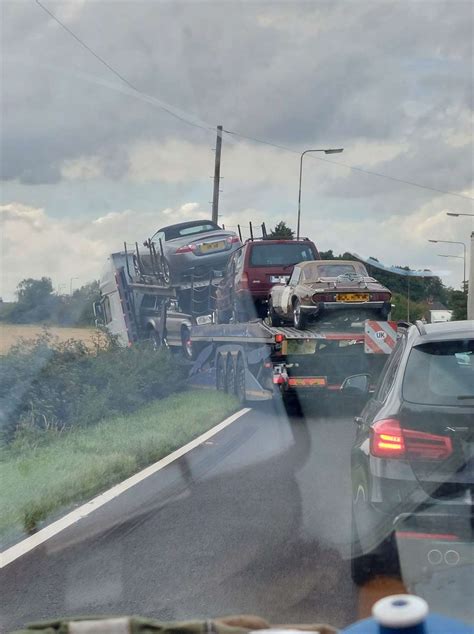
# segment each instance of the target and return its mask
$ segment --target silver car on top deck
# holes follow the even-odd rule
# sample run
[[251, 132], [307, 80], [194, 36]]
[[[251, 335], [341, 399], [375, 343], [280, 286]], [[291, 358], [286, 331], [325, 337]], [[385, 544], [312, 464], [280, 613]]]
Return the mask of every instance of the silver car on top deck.
[[223, 229], [210, 220], [197, 220], [171, 225], [159, 229], [150, 239], [155, 245], [156, 252], [160, 252], [160, 240], [163, 251], [163, 273], [166, 282], [176, 284], [189, 279], [191, 275], [203, 276], [213, 270], [223, 270], [231, 254], [242, 245], [236, 233]]

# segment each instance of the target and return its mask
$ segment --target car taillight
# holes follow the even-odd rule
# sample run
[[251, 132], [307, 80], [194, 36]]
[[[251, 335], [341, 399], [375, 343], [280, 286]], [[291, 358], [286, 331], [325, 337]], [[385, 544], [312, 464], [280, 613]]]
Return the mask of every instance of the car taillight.
[[439, 460], [447, 458], [452, 452], [452, 442], [450, 437], [441, 435], [432, 434], [416, 430], [402, 428], [399, 421], [395, 419], [385, 419], [376, 422], [370, 430], [370, 452], [373, 456], [387, 458], [413, 458], [421, 460]]
[[326, 293], [315, 293], [312, 298], [313, 302], [317, 303], [320, 302], [334, 302], [335, 300], [335, 296], [334, 294]]
[[403, 429], [403, 434], [405, 441], [406, 451], [411, 457], [426, 460], [440, 460], [445, 459], [452, 454], [453, 449], [451, 437], [442, 435], [438, 435], [414, 430]]
[[370, 300], [373, 301], [388, 301], [392, 298], [390, 293], [371, 293], [370, 296]]
[[239, 288], [242, 289], [247, 290], [249, 287], [249, 281], [248, 274], [245, 272], [243, 272], [240, 279]]
[[240, 242], [240, 241], [239, 237], [235, 235], [236, 236], [230, 236], [226, 238], [227, 243], [232, 244], [234, 244]]
[[370, 452], [373, 456], [394, 458], [403, 457], [405, 454], [405, 445], [399, 421], [394, 419], [384, 419], [376, 422], [370, 430]]
[[193, 252], [195, 251], [197, 247], [193, 244], [189, 244], [189, 245], [184, 246], [177, 249], [175, 253], [177, 254], [181, 254], [186, 253]]

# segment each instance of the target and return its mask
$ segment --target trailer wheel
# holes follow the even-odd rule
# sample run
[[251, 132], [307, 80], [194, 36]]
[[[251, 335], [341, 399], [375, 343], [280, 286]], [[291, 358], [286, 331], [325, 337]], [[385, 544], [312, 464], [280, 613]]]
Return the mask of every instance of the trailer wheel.
[[216, 362], [216, 389], [222, 391], [226, 390], [226, 383], [225, 360], [223, 354], [218, 354]]
[[186, 359], [190, 361], [193, 360], [193, 349], [190, 334], [189, 328], [184, 326], [181, 331], [181, 338], [183, 354]]
[[235, 373], [235, 394], [241, 404], [244, 404], [246, 400], [245, 374], [245, 367], [243, 359], [241, 353], [238, 356], [236, 368]]
[[233, 359], [231, 354], [228, 354], [226, 364], [226, 370], [225, 391], [229, 394], [235, 394], [235, 367]]
[[301, 303], [297, 298], [294, 303], [293, 311], [294, 323], [294, 327], [303, 331], [306, 327], [306, 316], [301, 308]]
[[158, 351], [162, 346], [162, 344], [160, 336], [158, 332], [153, 328], [149, 328], [147, 332], [147, 340], [154, 351]]
[[268, 319], [270, 326], [275, 327], [279, 327], [282, 323], [280, 317], [276, 314], [271, 297], [269, 300], [268, 309]]

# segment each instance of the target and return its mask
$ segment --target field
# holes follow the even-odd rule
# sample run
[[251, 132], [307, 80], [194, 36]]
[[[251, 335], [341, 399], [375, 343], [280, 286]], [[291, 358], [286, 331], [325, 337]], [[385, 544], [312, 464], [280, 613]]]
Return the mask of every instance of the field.
[[[34, 338], [44, 330], [43, 326], [38, 324], [26, 325], [6, 324], [0, 323], [0, 355], [6, 354], [12, 346], [16, 344], [21, 338], [28, 339]], [[48, 331], [54, 335], [61, 342], [70, 339], [78, 339], [88, 343], [92, 343], [92, 338], [95, 332], [94, 328], [57, 327], [48, 327]]]

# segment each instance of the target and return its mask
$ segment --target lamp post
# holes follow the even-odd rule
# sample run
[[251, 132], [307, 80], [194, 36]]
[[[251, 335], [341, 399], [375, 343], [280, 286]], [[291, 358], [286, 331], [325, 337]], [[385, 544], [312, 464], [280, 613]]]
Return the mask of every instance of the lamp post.
[[[474, 319], [474, 231], [471, 232], [470, 251], [470, 266], [469, 279], [467, 293], [467, 313], [468, 319]], [[447, 212], [447, 215], [453, 217], [459, 217], [461, 216], [474, 218], [474, 213], [469, 213]], [[464, 288], [467, 287], [465, 283]]]
[[[463, 246], [463, 257], [462, 255], [463, 263], [463, 292], [466, 293], [466, 254], [467, 248], [465, 243], [457, 241], [441, 240], [429, 239], [428, 241], [432, 243], [441, 243], [461, 245]], [[462, 257], [460, 256], [452, 256], [455, 257]]]
[[302, 152], [300, 156], [299, 182], [298, 203], [297, 228], [297, 240], [300, 236], [300, 227], [301, 205], [302, 176], [303, 158], [305, 154], [310, 153], [323, 152], [326, 154], [342, 153], [344, 148], [331, 148], [327, 149], [308, 149]]

